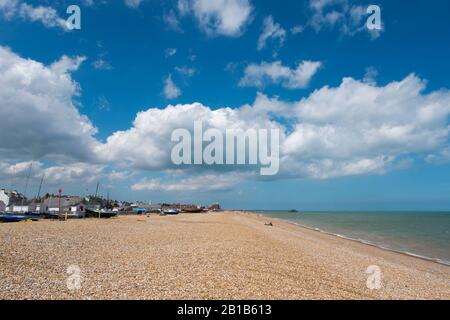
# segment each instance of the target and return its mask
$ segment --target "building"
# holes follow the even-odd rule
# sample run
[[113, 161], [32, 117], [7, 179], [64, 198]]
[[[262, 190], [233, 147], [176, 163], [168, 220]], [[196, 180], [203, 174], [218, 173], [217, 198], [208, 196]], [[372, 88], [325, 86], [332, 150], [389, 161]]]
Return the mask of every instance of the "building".
[[221, 210], [221, 207], [219, 203], [215, 203], [213, 204], [208, 208], [211, 210], [216, 211]]
[[16, 191], [1, 189], [0, 192], [0, 201], [2, 201], [5, 205], [6, 206], [19, 205], [23, 205], [26, 201], [26, 200], [25, 196], [20, 193]]
[[61, 210], [64, 211], [64, 209], [68, 209], [70, 207], [68, 198], [66, 197], [61, 197], [61, 199], [58, 197], [49, 197], [45, 199], [44, 199], [41, 205], [41, 211], [46, 212], [52, 213], [59, 212], [61, 206]]
[[42, 203], [39, 206], [39, 211], [42, 212], [55, 213], [59, 213], [61, 207], [61, 213], [69, 212], [72, 215], [84, 216], [85, 212], [86, 205], [84, 204], [85, 200], [83, 197], [62, 196], [61, 198], [55, 196], [51, 196], [44, 199]]
[[70, 207], [70, 214], [76, 216], [81, 217], [85, 217], [86, 213], [84, 204], [78, 204]]
[[28, 205], [13, 205], [9, 206], [9, 211], [10, 211], [14, 213], [26, 213], [30, 212], [29, 207]]
[[15, 213], [27, 213], [40, 212], [40, 204], [38, 204], [34, 202], [27, 204], [13, 204], [6, 207], [6, 211], [12, 212]]

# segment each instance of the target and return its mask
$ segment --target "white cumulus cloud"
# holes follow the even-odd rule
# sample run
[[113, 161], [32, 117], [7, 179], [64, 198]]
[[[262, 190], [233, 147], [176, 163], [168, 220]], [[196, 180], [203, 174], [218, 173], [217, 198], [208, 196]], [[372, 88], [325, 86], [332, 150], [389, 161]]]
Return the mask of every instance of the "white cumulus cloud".
[[142, 1], [143, 0], [125, 0], [125, 3], [128, 7], [133, 8], [138, 8], [140, 5]]
[[16, 0], [0, 0], [0, 12], [6, 19], [10, 19], [17, 16], [27, 21], [36, 22], [41, 22], [45, 27], [50, 28], [60, 28], [66, 31], [70, 31], [67, 25], [66, 19], [61, 18], [58, 13], [55, 9], [49, 6], [45, 6], [41, 5], [37, 6], [34, 6], [22, 1]]
[[259, 37], [257, 47], [258, 50], [262, 50], [266, 45], [267, 41], [270, 39], [274, 40], [278, 40], [280, 47], [283, 46], [286, 36], [286, 31], [282, 28], [280, 24], [275, 23], [272, 16], [269, 16], [264, 19], [263, 24], [263, 29], [261, 34]]
[[[102, 143], [95, 138], [96, 128], [74, 105], [74, 100], [81, 92], [80, 86], [72, 80], [71, 73], [79, 69], [84, 57], [64, 57], [49, 65], [20, 57], [8, 48], [0, 47], [0, 117], [3, 121], [0, 127], [0, 179], [7, 182], [10, 178], [26, 175], [30, 159], [34, 159], [32, 176], [38, 178], [44, 173], [52, 181], [79, 181], [107, 177], [111, 180], [126, 180], [133, 172], [154, 171], [168, 174], [174, 178], [161, 180], [151, 179], [133, 183], [135, 190], [150, 190], [154, 188], [176, 192], [176, 185], [192, 185], [192, 190], [202, 190], [201, 182], [218, 190], [230, 187], [234, 182], [258, 177], [259, 170], [252, 167], [216, 166], [176, 167], [171, 160], [171, 135], [175, 129], [183, 128], [193, 132], [194, 121], [203, 121], [204, 130], [215, 128], [222, 132], [228, 129], [280, 129], [280, 174], [270, 179], [291, 178], [313, 178], [320, 179], [363, 174], [381, 174], [413, 165], [418, 160], [439, 163], [450, 160], [449, 144], [450, 90], [426, 91], [426, 81], [413, 74], [402, 79], [381, 85], [365, 79], [344, 78], [337, 87], [325, 86], [298, 101], [289, 102], [259, 94], [253, 103], [236, 108], [224, 107], [211, 108], [200, 103], [184, 104], [152, 107], [138, 113], [131, 127], [114, 133]], [[284, 85], [297, 86], [306, 80], [290, 79], [289, 73], [274, 77], [274, 81]], [[108, 176], [104, 167], [112, 167], [113, 171]]]
[[172, 77], [170, 74], [164, 81], [164, 94], [167, 99], [174, 99], [180, 96], [181, 95], [181, 91], [179, 87], [173, 82]]
[[197, 175], [190, 177], [186, 177], [179, 179], [173, 179], [169, 181], [163, 181], [160, 179], [153, 179], [149, 180], [145, 179], [132, 185], [131, 189], [135, 191], [156, 191], [177, 192], [219, 191], [230, 190], [239, 180], [235, 175], [213, 174], [207, 174], [203, 175]]
[[45, 156], [55, 158], [87, 159], [92, 158], [91, 147], [98, 142], [92, 137], [97, 131], [89, 119], [80, 113], [73, 103], [73, 99], [80, 95], [80, 86], [71, 79], [71, 72], [75, 71], [85, 59], [84, 57], [70, 57], [64, 56], [59, 60], [48, 66], [30, 59], [24, 59], [7, 48], [0, 46], [0, 117], [2, 121], [0, 128], [0, 153], [3, 159], [8, 158], [27, 158], [37, 159]]
[[308, 60], [300, 62], [294, 70], [286, 66], [282, 65], [281, 61], [276, 61], [271, 63], [263, 62], [260, 64], [251, 64], [247, 66], [244, 72], [244, 76], [240, 80], [239, 85], [245, 87], [262, 87], [268, 84], [279, 84], [284, 87], [290, 89], [298, 89], [307, 87], [311, 79], [322, 65], [321, 62], [309, 61]]
[[[424, 94], [425, 82], [413, 74], [400, 81], [395, 81], [381, 86], [346, 77], [338, 87], [324, 87], [315, 91], [309, 96], [297, 102], [287, 102], [260, 94], [252, 105], [245, 105], [239, 108], [219, 108], [214, 110], [199, 103], [171, 106], [162, 109], [152, 108], [138, 114], [131, 128], [125, 131], [117, 132], [108, 138], [106, 144], [99, 146], [98, 153], [106, 156], [105, 161], [122, 161], [130, 167], [146, 170], [172, 170], [176, 168], [170, 160], [171, 145], [170, 138], [174, 129], [185, 128], [193, 132], [193, 121], [203, 120], [204, 129], [216, 128], [223, 132], [227, 129], [278, 128], [282, 131], [280, 153], [280, 177], [322, 179], [343, 176], [366, 174], [380, 174], [412, 165], [415, 158], [432, 159], [438, 157], [449, 145], [448, 141], [450, 130], [447, 119], [450, 114], [450, 91], [444, 90]], [[162, 182], [151, 180], [150, 186], [161, 186]], [[274, 115], [283, 120], [274, 120]], [[194, 170], [206, 169], [201, 166]], [[224, 168], [216, 167], [219, 172]], [[188, 167], [186, 172], [193, 169]]]
[[317, 32], [325, 28], [337, 28], [343, 35], [352, 36], [360, 32], [365, 31], [369, 33], [373, 39], [377, 38], [380, 34], [381, 30], [369, 30], [366, 26], [367, 6], [350, 4], [352, 3], [347, 0], [310, 0], [309, 4], [312, 14], [309, 23]]
[[22, 189], [25, 179], [29, 176], [32, 183], [36, 186], [44, 176], [45, 185], [68, 184], [75, 183], [82, 184], [93, 183], [100, 179], [104, 174], [105, 166], [78, 162], [65, 164], [45, 166], [44, 163], [37, 161], [27, 161], [12, 163], [0, 161], [0, 180], [11, 182], [16, 186], [19, 185]]
[[251, 18], [251, 14], [253, 9], [249, 0], [178, 0], [178, 10], [181, 15], [186, 15], [191, 13], [195, 18], [203, 31], [210, 35], [220, 35], [233, 37], [241, 35]]

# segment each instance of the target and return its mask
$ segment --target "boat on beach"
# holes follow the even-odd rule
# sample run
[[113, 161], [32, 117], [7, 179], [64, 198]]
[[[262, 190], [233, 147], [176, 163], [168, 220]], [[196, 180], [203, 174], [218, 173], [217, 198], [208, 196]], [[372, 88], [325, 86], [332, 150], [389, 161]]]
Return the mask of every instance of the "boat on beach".
[[0, 214], [0, 222], [18, 222], [32, 220], [34, 221], [38, 219], [37, 218], [32, 216], [26, 215], [22, 215], [4, 214]]
[[183, 212], [188, 213], [200, 213], [204, 212], [204, 208], [200, 207], [196, 207], [198, 208], [187, 208], [183, 209]]
[[86, 217], [103, 218], [107, 218], [116, 217], [118, 213], [119, 212], [114, 211], [110, 211], [94, 209], [90, 209], [86, 208], [85, 210], [86, 214], [85, 215]]
[[167, 208], [169, 209], [164, 209], [162, 210], [163, 214], [168, 215], [178, 215], [180, 212], [180, 210], [175, 208]]

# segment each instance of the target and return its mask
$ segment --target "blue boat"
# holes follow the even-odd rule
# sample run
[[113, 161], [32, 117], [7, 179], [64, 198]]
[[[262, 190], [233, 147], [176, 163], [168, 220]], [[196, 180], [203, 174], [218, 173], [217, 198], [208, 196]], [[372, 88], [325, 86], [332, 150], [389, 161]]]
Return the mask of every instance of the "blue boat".
[[18, 222], [28, 220], [36, 220], [36, 218], [30, 216], [20, 215], [1, 214], [0, 215], [0, 222]]

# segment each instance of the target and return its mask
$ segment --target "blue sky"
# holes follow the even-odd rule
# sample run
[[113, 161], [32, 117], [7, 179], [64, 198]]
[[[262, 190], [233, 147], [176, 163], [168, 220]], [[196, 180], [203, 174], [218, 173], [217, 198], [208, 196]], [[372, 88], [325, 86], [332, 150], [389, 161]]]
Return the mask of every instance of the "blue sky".
[[[22, 190], [29, 162], [33, 161], [30, 195], [34, 193], [42, 174], [46, 176], [45, 191], [51, 192], [62, 186], [67, 193], [92, 193], [97, 179], [103, 184], [102, 192], [121, 199], [212, 203], [218, 201], [228, 208], [331, 210], [448, 210], [450, 206], [450, 152], [448, 135], [450, 54], [449, 1], [417, 1], [410, 5], [401, 1], [357, 1], [335, 0], [287, 1], [216, 0], [162, 1], [38, 1], [0, 0], [0, 47], [4, 49], [0, 56], [4, 89], [0, 91], [0, 104], [4, 125], [0, 147], [0, 181], [3, 187]], [[238, 169], [224, 172], [214, 168], [174, 169], [166, 160], [171, 147], [165, 131], [197, 117], [212, 123], [214, 118], [259, 128], [266, 119], [257, 105], [264, 105], [273, 113], [290, 120], [295, 128], [289, 133], [285, 122], [274, 123], [287, 133], [282, 142], [280, 174], [267, 180]], [[81, 7], [81, 30], [68, 31], [58, 22], [67, 18], [66, 7], [75, 3]], [[364, 11], [370, 3], [381, 7], [382, 31], [375, 33], [364, 28], [368, 16]], [[304, 62], [321, 65], [299, 83], [293, 72]], [[272, 34], [260, 49], [257, 43], [270, 23]], [[251, 118], [239, 111], [244, 104], [254, 109]], [[39, 103], [59, 110], [40, 112]], [[220, 118], [225, 107], [235, 110], [233, 114]], [[51, 67], [56, 61], [63, 62], [63, 72]], [[26, 83], [30, 77], [43, 87]], [[268, 74], [268, 68], [283, 75]], [[277, 103], [283, 104], [282, 109], [274, 108]], [[344, 86], [343, 78], [352, 78]], [[178, 105], [172, 111], [167, 105]]]

